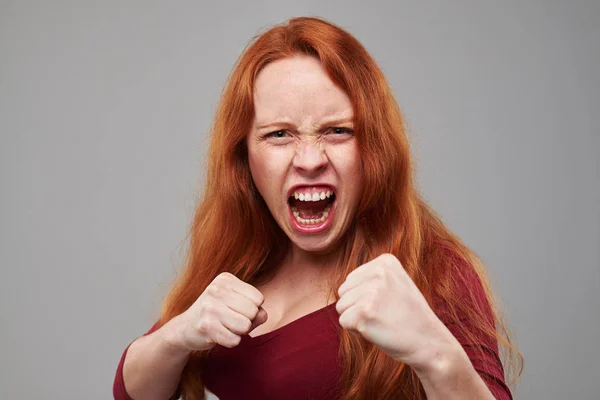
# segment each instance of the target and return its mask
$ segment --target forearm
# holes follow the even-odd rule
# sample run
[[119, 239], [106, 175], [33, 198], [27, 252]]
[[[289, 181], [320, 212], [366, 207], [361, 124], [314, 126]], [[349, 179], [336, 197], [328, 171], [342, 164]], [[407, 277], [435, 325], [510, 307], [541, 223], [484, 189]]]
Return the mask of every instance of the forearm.
[[414, 368], [422, 384], [428, 400], [433, 400], [442, 399], [447, 400], [458, 399], [465, 400], [469, 399], [478, 400], [495, 399], [495, 398], [481, 377], [476, 371], [464, 350], [460, 346], [456, 347], [454, 345], [451, 349], [441, 352], [432, 355], [431, 360], [427, 365], [420, 368]]
[[156, 331], [148, 335], [137, 339], [130, 346], [125, 357], [123, 368], [123, 377], [127, 392], [134, 400], [167, 400], [175, 393], [181, 378], [181, 374], [191, 352], [176, 346], [174, 338], [175, 332], [174, 325], [176, 321], [172, 320]]

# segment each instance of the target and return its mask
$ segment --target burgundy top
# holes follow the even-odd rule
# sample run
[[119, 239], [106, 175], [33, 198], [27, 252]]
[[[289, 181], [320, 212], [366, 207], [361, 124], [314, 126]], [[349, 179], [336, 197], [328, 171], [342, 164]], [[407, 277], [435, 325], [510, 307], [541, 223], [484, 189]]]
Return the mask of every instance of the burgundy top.
[[[202, 378], [206, 388], [221, 400], [256, 399], [293, 399], [330, 400], [339, 398], [339, 388], [337, 382], [340, 376], [340, 365], [337, 358], [340, 341], [338, 315], [333, 303], [275, 330], [256, 337], [243, 336], [239, 345], [231, 349], [217, 345], [209, 353]], [[505, 383], [502, 365], [498, 356], [498, 347], [495, 339], [482, 335], [478, 343], [468, 343], [456, 328], [460, 322], [469, 329], [469, 321], [443, 321], [464, 348], [475, 368], [497, 399], [506, 400], [512, 399], [510, 391]], [[132, 400], [125, 390], [123, 378], [123, 363], [127, 350], [125, 349], [117, 370], [113, 388], [115, 400]], [[467, 275], [469, 285], [466, 289], [476, 294], [477, 299], [485, 302], [485, 296], [480, 283], [474, 275], [470, 279]], [[484, 348], [483, 356], [473, 348]], [[490, 319], [492, 314], [487, 303], [482, 303], [487, 305]], [[176, 393], [171, 399], [177, 399], [180, 394]], [[147, 334], [155, 331], [153, 326]]]

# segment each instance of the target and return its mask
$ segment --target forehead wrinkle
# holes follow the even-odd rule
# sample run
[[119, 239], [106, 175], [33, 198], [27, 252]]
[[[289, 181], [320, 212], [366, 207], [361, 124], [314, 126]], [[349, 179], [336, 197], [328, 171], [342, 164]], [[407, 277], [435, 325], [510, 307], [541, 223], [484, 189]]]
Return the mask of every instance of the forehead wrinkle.
[[347, 113], [352, 117], [352, 106], [347, 94], [333, 83], [326, 73], [315, 72], [314, 64], [301, 62], [292, 64], [286, 63], [268, 66], [258, 75], [254, 89], [255, 127], [276, 122], [284, 122], [305, 129], [315, 128], [327, 120], [342, 117]]
[[352, 112], [352, 106], [349, 100], [343, 92], [339, 92], [328, 94], [315, 92], [299, 91], [297, 92], [285, 91], [266, 93], [265, 96], [258, 92], [255, 97], [255, 112], [260, 119], [270, 119], [288, 118], [296, 120], [309, 118], [314, 120], [313, 124], [330, 117], [337, 117], [341, 114]]

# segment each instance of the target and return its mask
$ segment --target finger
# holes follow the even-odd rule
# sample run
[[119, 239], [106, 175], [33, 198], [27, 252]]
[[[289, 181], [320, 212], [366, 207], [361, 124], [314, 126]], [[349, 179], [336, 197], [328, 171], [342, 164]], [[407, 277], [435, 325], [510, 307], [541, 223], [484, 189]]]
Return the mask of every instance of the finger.
[[252, 323], [250, 319], [237, 312], [236, 312], [225, 306], [224, 305], [221, 311], [220, 321], [223, 326], [232, 332], [239, 335], [243, 335], [247, 334], [250, 330]]
[[228, 348], [232, 348], [238, 345], [241, 340], [241, 336], [234, 333], [221, 324], [217, 324], [217, 325], [211, 334], [211, 339], [214, 343]]
[[338, 294], [340, 298], [348, 291], [358, 286], [366, 281], [370, 280], [369, 269], [369, 262], [360, 266], [348, 274], [348, 275], [343, 283], [338, 289]]
[[361, 282], [357, 281], [359, 280], [353, 280], [351, 281], [345, 280], [340, 287], [339, 287], [337, 292], [339, 297], [342, 298], [348, 291], [353, 289], [360, 285]]
[[259, 311], [259, 307], [253, 302], [245, 296], [239, 293], [234, 291], [229, 291], [223, 300], [227, 307], [236, 312], [246, 317], [251, 320], [255, 319]]
[[[389, 265], [392, 263], [390, 259], [394, 260], [393, 262], [398, 264], [401, 266], [395, 256], [388, 254], [383, 254], [368, 262], [356, 268], [356, 269], [349, 273], [344, 282], [338, 290], [338, 294], [340, 297], [347, 291], [363, 283], [376, 278], [380, 276], [381, 268], [373, 268], [376, 266]], [[403, 268], [400, 269], [406, 273]]]
[[356, 311], [356, 307], [350, 307], [341, 314], [339, 318], [339, 323], [341, 327], [347, 330], [354, 332], [358, 332], [358, 314]]
[[252, 321], [252, 325], [249, 332], [251, 332], [257, 327], [261, 325], [266, 322], [268, 318], [268, 314], [264, 308], [260, 307], [258, 314], [257, 314], [255, 319]]
[[256, 306], [261, 306], [264, 301], [264, 297], [262, 293], [257, 289], [251, 285], [236, 278], [236, 282], [233, 284], [232, 289], [236, 292], [246, 297], [252, 301]]
[[357, 286], [347, 290], [339, 299], [336, 304], [336, 308], [337, 312], [341, 315], [345, 311], [356, 303], [360, 298], [363, 294], [364, 291], [362, 290], [363, 286]]

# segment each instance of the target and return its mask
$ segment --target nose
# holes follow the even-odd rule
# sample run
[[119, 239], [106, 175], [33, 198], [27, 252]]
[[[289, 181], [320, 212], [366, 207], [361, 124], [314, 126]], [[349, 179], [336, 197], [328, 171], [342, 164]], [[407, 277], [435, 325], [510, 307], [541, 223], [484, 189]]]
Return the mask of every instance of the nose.
[[318, 173], [325, 169], [329, 161], [325, 152], [320, 143], [308, 142], [304, 142], [298, 147], [293, 159], [293, 166], [300, 171], [309, 175], [313, 175]]

